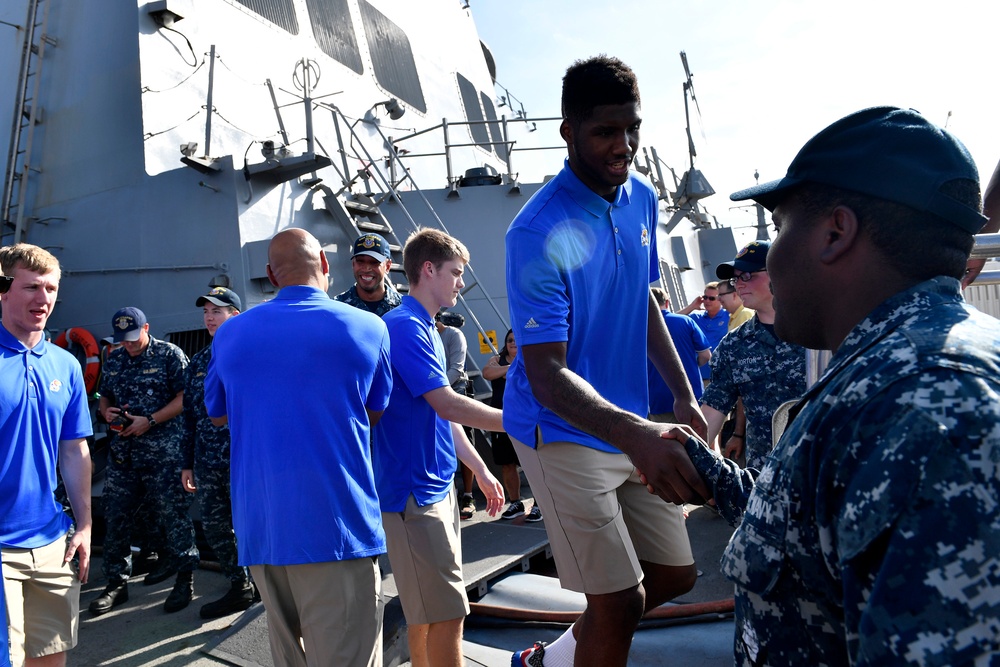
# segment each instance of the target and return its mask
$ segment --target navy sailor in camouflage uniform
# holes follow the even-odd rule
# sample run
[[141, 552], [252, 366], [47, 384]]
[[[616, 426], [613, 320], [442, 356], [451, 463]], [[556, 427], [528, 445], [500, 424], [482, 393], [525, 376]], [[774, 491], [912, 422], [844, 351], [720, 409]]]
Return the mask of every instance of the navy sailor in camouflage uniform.
[[735, 330], [728, 333], [716, 348], [711, 359], [712, 379], [701, 398], [702, 408], [709, 426], [709, 443], [721, 432], [726, 416], [735, 408], [738, 399], [742, 399], [745, 413], [745, 433], [735, 432], [724, 445], [724, 454], [729, 458], [738, 459], [743, 455], [747, 467], [761, 469], [773, 445], [772, 416], [783, 403], [800, 398], [806, 389], [806, 349], [800, 346], [780, 340], [774, 333], [774, 312], [769, 278], [765, 263], [770, 245], [769, 241], [754, 241], [741, 249], [734, 261], [718, 265], [715, 272], [719, 278], [729, 282], [747, 306], [755, 310], [754, 316]]
[[[212, 354], [211, 343], [193, 357], [185, 372], [184, 409], [182, 414], [185, 430], [182, 446], [182, 461], [181, 484], [185, 491], [197, 494], [205, 537], [215, 554], [223, 572], [230, 580], [230, 589], [221, 599], [202, 605], [200, 616], [207, 619], [221, 617], [247, 609], [255, 600], [255, 592], [247, 568], [238, 566], [236, 539], [233, 527], [230, 484], [230, 435], [228, 425], [214, 426], [208, 416], [204, 401], [204, 384]], [[239, 314], [242, 309], [240, 297], [233, 291], [224, 287], [216, 287], [196, 300], [196, 306], [203, 309], [204, 324], [210, 336], [214, 338], [217, 329], [227, 320]]]
[[805, 346], [835, 351], [827, 370], [791, 412], [790, 423], [761, 471], [741, 470], [674, 429], [713, 491], [721, 513], [739, 526], [722, 559], [723, 572], [736, 583], [736, 662], [740, 665], [800, 666], [805, 665], [999, 665], [1000, 655], [1000, 322], [965, 304], [959, 286], [976, 234], [987, 221], [981, 214], [978, 173], [969, 153], [957, 139], [911, 110], [886, 107], [859, 111], [831, 125], [803, 146], [783, 179], [733, 194], [733, 200], [753, 199], [772, 211], [778, 234], [767, 259], [775, 300], [777, 335]]
[[107, 526], [104, 548], [103, 572], [108, 580], [107, 588], [90, 605], [91, 613], [102, 614], [128, 600], [127, 582], [131, 572], [131, 541], [134, 514], [144, 498], [150, 503], [166, 539], [166, 558], [161, 558], [157, 570], [146, 576], [144, 584], [156, 584], [177, 573], [175, 584], [163, 607], [168, 612], [179, 611], [188, 605], [193, 595], [193, 572], [200, 560], [189, 510], [192, 499], [180, 487], [182, 420], [176, 418], [183, 409], [184, 370], [189, 360], [178, 347], [150, 336], [146, 316], [139, 308], [127, 307], [118, 311], [112, 319], [114, 341], [123, 343], [122, 348], [112, 351], [102, 371], [100, 408], [101, 416], [114, 428], [117, 423], [122, 429], [112, 444], [103, 496]]
[[360, 309], [369, 311], [381, 317], [401, 303], [401, 296], [392, 285], [388, 278], [392, 263], [389, 244], [380, 234], [368, 233], [357, 238], [353, 245], [352, 268], [356, 282], [354, 286], [334, 297], [338, 301], [343, 302]]

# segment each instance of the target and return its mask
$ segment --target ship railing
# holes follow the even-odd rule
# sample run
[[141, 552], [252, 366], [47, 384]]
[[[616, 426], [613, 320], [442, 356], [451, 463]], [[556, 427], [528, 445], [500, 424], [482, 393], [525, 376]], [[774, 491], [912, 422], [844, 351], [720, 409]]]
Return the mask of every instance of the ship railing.
[[[407, 159], [431, 157], [445, 157], [447, 185], [453, 192], [457, 191], [458, 183], [462, 176], [455, 176], [451, 152], [455, 149], [475, 147], [484, 148], [489, 147], [506, 165], [505, 182], [513, 187], [518, 185], [517, 174], [514, 170], [513, 154], [518, 152], [554, 150], [565, 151], [565, 145], [545, 146], [529, 146], [519, 147], [516, 140], [510, 138], [510, 123], [523, 123], [535, 130], [539, 123], [561, 121], [562, 117], [517, 118], [512, 120], [506, 116], [495, 120], [467, 121], [449, 121], [443, 118], [441, 123], [401, 137], [384, 137], [394, 149], [394, 154], [389, 156], [390, 166], [390, 173], [394, 173], [395, 163]], [[501, 141], [451, 143], [449, 129], [456, 126], [461, 127], [487, 126], [490, 129], [499, 125], [501, 132]], [[443, 141], [443, 151], [427, 152], [418, 153], [401, 151], [398, 147], [402, 143], [420, 136], [441, 130]], [[400, 185], [406, 180], [405, 176], [398, 181]]]
[[[1000, 233], [989, 233], [985, 234], [980, 234], [975, 237], [975, 244], [971, 253], [971, 258], [976, 259], [985, 259], [1000, 258]], [[996, 270], [992, 270], [988, 271], [984, 270], [976, 278], [972, 284], [977, 285], [996, 285], [1000, 284], [1000, 271]]]
[[[348, 145], [343, 140], [340, 129], [340, 120], [344, 121], [349, 130], [352, 140], [349, 145], [355, 147], [355, 158], [367, 166], [364, 172], [373, 174], [376, 182], [383, 194], [381, 199], [376, 200], [376, 206], [390, 196], [395, 197], [412, 231], [416, 231], [419, 226], [400, 195], [398, 185], [408, 180], [414, 189], [408, 192], [416, 194], [430, 213], [438, 229], [450, 234], [449, 230], [423, 191], [416, 182], [408, 168], [401, 161], [395, 160], [390, 155], [390, 176], [385, 174], [379, 164], [381, 160], [374, 157], [355, 129], [356, 123], [349, 123], [347, 118], [336, 105], [320, 102], [316, 105], [329, 110], [333, 113], [343, 160], [344, 174], [344, 187], [335, 194], [341, 194], [357, 180], [347, 178], [348, 169], [344, 147]], [[465, 273], [471, 279], [463, 291], [458, 297], [473, 323], [494, 354], [500, 354], [486, 333], [486, 329], [465, 299], [465, 295], [477, 286], [499, 321], [509, 328], [509, 323], [484, 285], [478, 278], [472, 265], [466, 265]], [[395, 147], [393, 140], [385, 135], [376, 123], [368, 123], [378, 134], [386, 146]], [[397, 181], [391, 177], [393, 163], [399, 167], [404, 175]]]

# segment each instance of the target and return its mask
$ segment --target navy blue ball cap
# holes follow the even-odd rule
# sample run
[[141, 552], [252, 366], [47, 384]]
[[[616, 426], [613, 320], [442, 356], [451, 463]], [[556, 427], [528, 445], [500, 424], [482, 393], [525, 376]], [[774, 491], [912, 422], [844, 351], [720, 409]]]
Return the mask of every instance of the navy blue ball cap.
[[357, 238], [354, 243], [353, 248], [352, 258], [359, 255], [366, 255], [374, 258], [381, 262], [385, 261], [391, 257], [389, 245], [387, 241], [380, 235], [375, 233], [368, 233]]
[[723, 263], [717, 266], [716, 271], [717, 277], [722, 280], [730, 280], [735, 274], [735, 270], [746, 273], [757, 272], [766, 269], [766, 258], [770, 245], [770, 241], [753, 241], [740, 250], [733, 261]]
[[916, 210], [930, 213], [972, 234], [977, 233], [988, 220], [981, 212], [942, 193], [940, 187], [951, 181], [961, 179], [979, 182], [978, 171], [966, 147], [949, 132], [933, 124], [916, 111], [894, 107], [875, 107], [853, 113], [827, 127], [807, 142], [792, 161], [784, 178], [736, 192], [730, 196], [733, 201], [752, 199], [771, 211], [787, 196], [789, 189], [807, 182], [837, 187], [904, 205]]
[[126, 307], [117, 311], [112, 319], [113, 337], [114, 343], [120, 343], [126, 341], [135, 341], [140, 338], [142, 329], [147, 322], [146, 316], [140, 309], [133, 307]]
[[243, 311], [240, 297], [233, 291], [224, 287], [214, 287], [208, 294], [198, 297], [196, 301], [196, 307], [203, 307], [207, 301], [221, 307], [227, 306], [232, 307], [239, 311]]

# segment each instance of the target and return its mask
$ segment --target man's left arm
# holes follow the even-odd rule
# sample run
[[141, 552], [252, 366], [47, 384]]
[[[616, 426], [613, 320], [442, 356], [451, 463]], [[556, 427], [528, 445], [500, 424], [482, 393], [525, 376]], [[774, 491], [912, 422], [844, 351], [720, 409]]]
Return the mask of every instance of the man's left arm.
[[154, 418], [157, 424], [161, 424], [175, 417], [181, 413], [183, 409], [183, 402], [184, 392], [180, 390], [168, 404], [155, 411], [149, 415], [132, 415], [133, 420], [129, 426], [120, 434], [124, 437], [135, 436], [141, 436], [150, 430], [150, 417]]
[[[828, 530], [830, 550], [824, 557], [842, 582], [844, 621], [853, 665], [916, 664], [987, 664], [1000, 653], [995, 620], [1000, 617], [1000, 581], [996, 576], [1000, 546], [996, 525], [1000, 481], [987, 461], [997, 461], [1000, 451], [995, 425], [1000, 413], [996, 406], [949, 386], [952, 395], [943, 400], [968, 407], [938, 411], [919, 405], [931, 392], [908, 392], [912, 384], [880, 399], [852, 420], [853, 428], [841, 438], [850, 456], [843, 456], [816, 501], [822, 531]], [[949, 373], [929, 374], [925, 387], [947, 387]], [[950, 429], [944, 425], [964, 415], [968, 417]]]
[[468, 439], [461, 425], [451, 422], [451, 428], [458, 458], [473, 471], [477, 483], [487, 499], [487, 513], [491, 516], [495, 516], [502, 508], [505, 502], [503, 487], [498, 480], [494, 477], [474, 446]]
[[707, 424], [704, 416], [699, 408], [691, 386], [669, 334], [657, 303], [650, 294], [649, 303], [647, 335], [648, 346], [647, 355], [668, 386], [675, 399], [674, 412], [681, 423], [691, 426], [700, 437], [707, 438]]
[[87, 583], [89, 575], [92, 525], [91, 496], [91, 486], [92, 464], [86, 438], [79, 439], [63, 440], [59, 441], [59, 467], [75, 520], [75, 531], [67, 546], [64, 562], [68, 562], [76, 555], [79, 561], [78, 577], [82, 584]]

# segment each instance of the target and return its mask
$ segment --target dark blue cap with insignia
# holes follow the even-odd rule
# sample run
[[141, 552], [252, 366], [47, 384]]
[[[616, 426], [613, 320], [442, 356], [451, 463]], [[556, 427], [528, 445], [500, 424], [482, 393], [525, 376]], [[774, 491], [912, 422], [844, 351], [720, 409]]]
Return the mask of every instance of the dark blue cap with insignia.
[[361, 236], [354, 241], [352, 258], [361, 255], [365, 255], [370, 256], [382, 262], [390, 258], [390, 250], [388, 242], [379, 234], [369, 233]]
[[135, 341], [140, 338], [142, 329], [147, 322], [147, 318], [143, 312], [137, 308], [133, 307], [126, 307], [117, 311], [112, 319], [113, 337], [115, 343], [120, 343], [124, 341]]
[[728, 280], [734, 276], [735, 270], [747, 273], [752, 273], [766, 269], [766, 258], [770, 245], [770, 241], [753, 241], [738, 252], [734, 261], [722, 263], [716, 267], [716, 276], [722, 280]]
[[907, 206], [918, 211], [928, 212], [972, 234], [977, 233], [988, 220], [980, 212], [941, 192], [942, 185], [954, 180], [979, 181], [978, 171], [966, 147], [948, 131], [933, 124], [916, 111], [892, 107], [875, 107], [856, 112], [832, 124], [807, 142], [792, 161], [784, 178], [736, 192], [730, 196], [733, 201], [752, 199], [771, 211], [787, 196], [789, 189], [804, 183], [815, 183], [844, 189]]
[[204, 306], [206, 302], [210, 302], [217, 306], [229, 306], [234, 308], [239, 311], [243, 311], [240, 297], [233, 291], [224, 287], [214, 287], [208, 294], [199, 297], [196, 301], [196, 306], [200, 307]]

